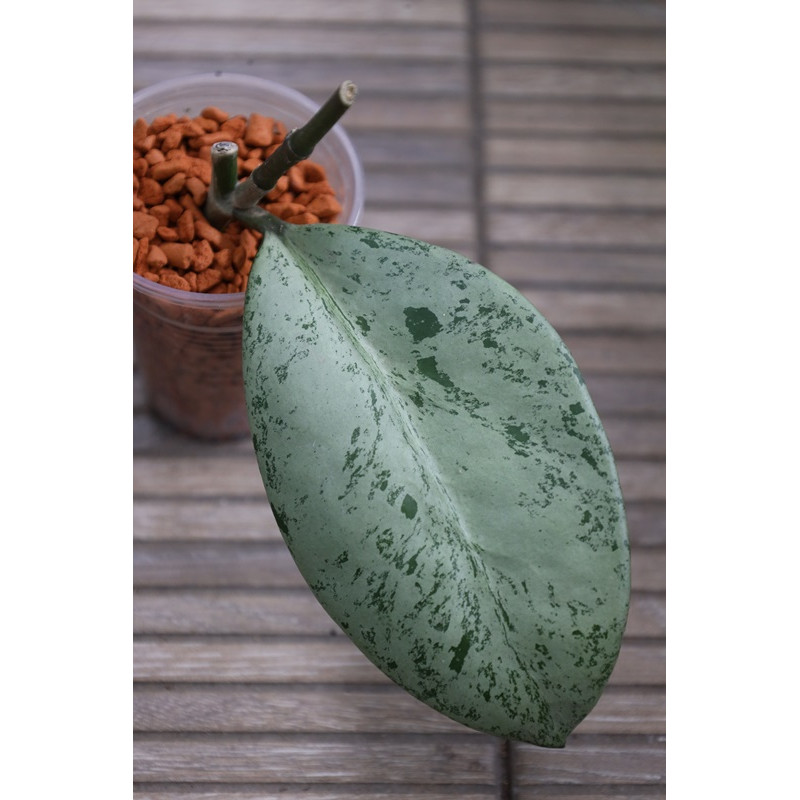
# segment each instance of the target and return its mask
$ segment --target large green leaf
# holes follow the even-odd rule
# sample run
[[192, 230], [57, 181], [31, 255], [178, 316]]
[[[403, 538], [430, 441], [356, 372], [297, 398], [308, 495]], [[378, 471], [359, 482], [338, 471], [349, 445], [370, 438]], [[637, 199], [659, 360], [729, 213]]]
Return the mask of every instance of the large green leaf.
[[266, 490], [283, 536], [303, 576], [327, 612], [382, 671], [428, 705], [477, 730], [557, 748], [597, 702], [618, 655], [629, 601], [629, 552], [619, 482], [606, 437], [576, 365], [555, 331], [517, 291], [482, 267], [453, 252], [396, 235], [362, 228], [328, 225], [286, 226], [267, 232], [249, 279], [244, 320], [244, 371], [253, 440]]

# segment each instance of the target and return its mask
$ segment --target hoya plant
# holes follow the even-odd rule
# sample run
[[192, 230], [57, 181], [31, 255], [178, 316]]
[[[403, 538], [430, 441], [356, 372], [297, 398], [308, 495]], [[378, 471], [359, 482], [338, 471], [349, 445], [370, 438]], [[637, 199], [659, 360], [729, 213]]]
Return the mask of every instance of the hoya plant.
[[213, 178], [206, 213], [220, 228], [233, 217], [264, 233], [247, 286], [243, 327], [243, 370], [253, 444], [274, 516], [298, 568], [323, 607], [364, 654], [389, 677], [432, 708], [479, 731], [548, 747], [560, 747], [598, 700], [618, 657], [629, 604], [629, 550], [620, 484], [607, 438], [578, 368], [556, 331], [521, 294], [487, 269], [450, 250], [396, 234], [356, 226], [287, 224], [255, 205], [287, 168], [305, 157], [352, 103], [356, 87], [345, 81], [306, 125], [290, 133], [281, 148], [246, 180], [237, 182], [235, 143], [218, 143], [213, 149]]

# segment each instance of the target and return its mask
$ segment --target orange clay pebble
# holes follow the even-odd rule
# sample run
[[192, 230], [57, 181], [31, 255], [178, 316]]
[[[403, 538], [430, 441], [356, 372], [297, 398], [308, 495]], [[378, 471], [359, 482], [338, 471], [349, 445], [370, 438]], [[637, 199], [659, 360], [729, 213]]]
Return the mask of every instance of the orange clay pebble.
[[274, 132], [274, 121], [270, 118], [256, 113], [252, 113], [249, 118], [244, 133], [244, 141], [247, 145], [255, 147], [266, 147], [272, 144]]
[[[243, 292], [263, 235], [234, 220], [222, 231], [210, 225], [203, 212], [211, 179], [210, 151], [214, 141], [236, 141], [240, 156], [240, 175], [248, 174], [279, 147], [288, 132], [287, 126], [279, 120], [257, 114], [231, 116], [220, 108], [209, 105], [193, 118], [171, 114], [162, 115], [149, 123], [140, 117], [133, 124], [133, 194], [134, 272], [148, 280], [179, 290], [220, 294]], [[321, 166], [307, 159], [292, 167], [263, 199], [260, 205], [282, 219], [298, 224], [336, 221], [342, 210]]]
[[191, 243], [196, 236], [194, 218], [191, 211], [187, 209], [181, 215], [177, 221], [176, 228], [177, 238], [182, 242]]
[[175, 242], [173, 243], [163, 243], [161, 247], [167, 258], [168, 262], [172, 267], [184, 270], [188, 270], [191, 265], [194, 253], [192, 245], [188, 243]]

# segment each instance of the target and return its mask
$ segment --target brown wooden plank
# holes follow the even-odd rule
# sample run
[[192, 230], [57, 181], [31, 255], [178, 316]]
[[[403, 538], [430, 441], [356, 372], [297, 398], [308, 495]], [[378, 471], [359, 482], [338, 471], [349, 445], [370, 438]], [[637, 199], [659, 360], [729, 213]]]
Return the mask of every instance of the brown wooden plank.
[[575, 734], [664, 734], [666, 725], [666, 703], [665, 690], [661, 688], [649, 689], [622, 687], [608, 687], [593, 710], [575, 729]]
[[[224, 590], [204, 589], [164, 590], [138, 589], [133, 599], [133, 633], [141, 635], [222, 635], [283, 636], [292, 635], [315, 636], [341, 635], [341, 632], [309, 590], [304, 587], [297, 590], [246, 590], [237, 588]], [[665, 599], [663, 594], [633, 591], [626, 635], [633, 637], [663, 637], [665, 632]]]
[[223, 683], [362, 684], [389, 684], [389, 680], [348, 640], [339, 637], [331, 640], [275, 640], [247, 641], [203, 638], [191, 640], [158, 640], [136, 641], [133, 647], [134, 681], [215, 682]]
[[665, 380], [664, 376], [612, 375], [599, 375], [590, 373], [583, 376], [594, 403], [602, 419], [612, 414], [632, 415], [631, 414], [661, 415], [665, 414]]
[[617, 459], [630, 458], [652, 459], [664, 457], [666, 448], [665, 437], [665, 419], [656, 419], [628, 417], [623, 418], [611, 417], [606, 417], [603, 421], [604, 428], [613, 452]]
[[662, 784], [636, 784], [634, 785], [624, 785], [566, 786], [562, 785], [550, 786], [520, 787], [515, 789], [514, 800], [646, 800], [666, 800], [666, 786]]
[[447, 132], [433, 130], [428, 126], [418, 130], [347, 130], [366, 172], [379, 168], [390, 168], [401, 169], [407, 165], [416, 166], [433, 166], [459, 168], [467, 171], [471, 166], [473, 159], [468, 140], [462, 136], [454, 136]]
[[565, 786], [561, 785], [551, 786], [520, 787], [515, 789], [515, 800], [645, 800], [666, 800], [666, 786], [662, 784], [636, 784], [631, 786], [625, 785]]
[[[468, 728], [434, 711], [399, 688], [265, 687], [236, 686], [216, 687], [137, 685], [134, 691], [133, 704], [134, 730], [138, 732], [161, 732], [336, 733], [475, 733]], [[665, 693], [663, 689], [612, 687], [606, 691], [590, 714], [576, 729], [576, 733], [663, 733], [665, 725]]]
[[[646, 591], [633, 590], [631, 597], [631, 604], [625, 632], [626, 636], [631, 637], [664, 638], [666, 634], [666, 601], [665, 592], [656, 590]], [[664, 572], [656, 576], [663, 585], [665, 583]], [[654, 579], [653, 583], [660, 582]]]
[[634, 548], [631, 553], [631, 585], [634, 590], [653, 592], [662, 592], [666, 590], [665, 579], [666, 567], [664, 550], [659, 548]]
[[300, 590], [200, 590], [196, 589], [176, 591], [138, 590], [133, 597], [133, 630], [135, 634], [194, 634], [275, 635], [307, 635], [322, 636], [342, 633], [308, 589], [304, 587]]
[[178, 495], [196, 497], [242, 497], [262, 499], [265, 495], [255, 456], [215, 457], [204, 458], [188, 457], [167, 457], [137, 456], [133, 462], [133, 495], [164, 496]]
[[501, 277], [513, 284], [533, 284], [542, 285], [553, 283], [567, 286], [585, 284], [602, 285], [606, 288], [620, 287], [661, 289], [665, 287], [666, 266], [664, 253], [642, 253], [569, 250], [539, 250], [530, 243], [521, 247], [508, 246], [499, 241], [491, 250], [486, 265]]
[[658, 292], [557, 290], [546, 288], [523, 288], [521, 293], [534, 305], [557, 330], [591, 330], [606, 329], [615, 331], [630, 330], [660, 332], [666, 328], [666, 306], [664, 296]]
[[661, 501], [641, 501], [635, 502], [628, 500], [626, 510], [630, 540], [634, 546], [647, 547], [665, 546], [666, 532], [666, 522], [665, 503]]
[[642, 210], [647, 209], [663, 209], [665, 205], [665, 179], [653, 176], [631, 175], [598, 176], [594, 175], [540, 174], [517, 170], [513, 171], [491, 171], [486, 178], [486, 194], [488, 202], [497, 206], [541, 208], [563, 207]]
[[230, 542], [141, 542], [135, 544], [133, 558], [134, 587], [177, 587], [181, 586], [275, 588], [302, 587], [304, 582], [287, 548], [282, 543]]
[[620, 28], [642, 29], [646, 28], [663, 29], [665, 22], [665, 3], [660, 0], [640, 0], [636, 2], [605, 2], [549, 0], [530, 2], [526, 0], [479, 0], [480, 20], [487, 25], [547, 25], [563, 27]]
[[483, 59], [495, 62], [516, 61], [530, 63], [553, 61], [561, 63], [610, 64], [631, 64], [662, 65], [665, 61], [665, 38], [660, 30], [652, 33], [595, 30], [589, 31], [568, 31], [554, 30], [546, 31], [503, 28], [486, 30], [481, 36], [480, 49]]
[[568, 331], [562, 337], [584, 375], [595, 374], [622, 374], [643, 376], [666, 374], [666, 338], [664, 333], [654, 333], [649, 335], [633, 334], [603, 334]]
[[615, 211], [551, 211], [532, 209], [523, 210], [519, 209], [508, 210], [490, 208], [488, 216], [490, 241], [494, 244], [509, 244], [589, 246], [617, 248], [624, 247], [660, 247], [665, 245], [665, 216], [659, 212]]
[[[241, 784], [213, 785], [207, 788], [193, 784], [174, 783], [148, 783], [134, 785], [134, 800], [278, 800], [359, 800], [373, 800], [390, 797], [391, 788], [384, 785], [345, 785], [338, 787], [311, 785], [249, 786]], [[494, 787], [480, 786], [466, 786], [450, 787], [433, 787], [406, 784], [402, 788], [401, 800], [493, 800], [497, 800], [497, 791]]]
[[576, 736], [568, 741], [566, 748], [559, 750], [550, 750], [517, 743], [512, 745], [514, 779], [518, 785], [567, 784], [657, 784], [665, 782], [665, 745], [663, 736], [624, 737], [620, 736]]
[[[179, 682], [297, 684], [354, 684], [371, 685], [392, 683], [345, 637], [291, 640], [281, 639], [247, 640], [203, 637], [196, 639], [151, 639], [135, 641], [133, 647], [134, 680], [140, 682]], [[628, 640], [623, 642], [619, 659], [611, 676], [611, 685], [664, 686], [664, 645], [650, 641]]]
[[[316, 55], [337, 56], [343, 53], [362, 53], [365, 49], [373, 50], [376, 37], [380, 37], [380, 54], [382, 58], [427, 59], [443, 61], [462, 60], [466, 58], [466, 35], [462, 29], [455, 27], [423, 27], [387, 25], [379, 28], [350, 24], [337, 29], [336, 35], [332, 35], [329, 26], [319, 21], [311, 20], [273, 24], [268, 19], [256, 24], [233, 17], [225, 26], [225, 36], [220, 36], [220, 30], [217, 24], [181, 20], [179, 25], [166, 25], [156, 22], [140, 21], [135, 24], [133, 40], [133, 59], [166, 54], [175, 59], [230, 54], [233, 42], [238, 55], [257, 57], [265, 52], [282, 57], [303, 57], [310, 52]], [[334, 82], [334, 88], [339, 82], [338, 77]]]
[[[434, 134], [446, 132], [456, 139], [468, 136], [472, 128], [466, 96], [458, 97], [439, 96], [429, 97], [422, 93], [410, 98], [403, 95], [378, 95], [369, 97], [369, 101], [365, 102], [362, 96], [347, 113], [345, 128], [349, 131], [368, 131], [389, 132], [407, 131], [417, 133], [421, 131], [428, 131]], [[355, 73], [352, 79], [357, 82], [359, 78]]]
[[442, 785], [493, 784], [497, 778], [496, 741], [488, 737], [474, 736], [389, 737], [371, 736], [348, 737], [316, 735], [205, 735], [194, 737], [164, 734], [139, 734], [134, 740], [134, 779], [138, 781], [222, 782], [307, 783], [368, 783]]
[[623, 495], [626, 503], [664, 501], [666, 493], [666, 465], [662, 462], [656, 462], [632, 460], [627, 460], [616, 463]]
[[488, 95], [495, 97], [507, 96], [520, 98], [539, 97], [583, 97], [617, 99], [665, 98], [665, 70], [661, 67], [635, 67], [607, 64], [576, 65], [572, 64], [506, 64], [489, 62], [482, 71], [483, 88]]
[[427, 242], [449, 248], [464, 253], [460, 243], [471, 244], [475, 239], [476, 234], [474, 216], [466, 209], [419, 209], [400, 206], [393, 208], [370, 207], [366, 205], [361, 225], [367, 227], [408, 236]]
[[484, 155], [488, 169], [513, 167], [519, 169], [562, 169], [618, 171], [637, 170], [664, 171], [666, 164], [666, 144], [664, 139], [656, 137], [619, 139], [596, 137], [580, 137], [504, 136], [492, 134], [484, 142]]
[[365, 193], [369, 200], [370, 206], [390, 204], [394, 206], [401, 205], [413, 208], [418, 204], [423, 206], [462, 207], [470, 202], [472, 189], [472, 175], [468, 166], [462, 165], [455, 167], [444, 168], [428, 165], [416, 167], [412, 164], [407, 164], [401, 169], [384, 169], [380, 167], [373, 167], [365, 173]]
[[[359, 104], [370, 104], [375, 99], [391, 93], [407, 93], [411, 85], [422, 96], [465, 96], [468, 89], [468, 76], [463, 64], [457, 61], [438, 61], [434, 64], [424, 59], [400, 62], [395, 59], [379, 60], [358, 52], [335, 55], [308, 53], [302, 57], [281, 57], [264, 50], [258, 56], [233, 53], [207, 55], [199, 53], [176, 60], [170, 59], [168, 53], [145, 54], [138, 57], [133, 64], [133, 90], [137, 91], [166, 79], [192, 74], [208, 73], [218, 71], [264, 78], [297, 90], [319, 103], [323, 102], [341, 79], [355, 79], [359, 90]], [[350, 130], [349, 111], [342, 123], [346, 130]]]
[[239, 686], [211, 687], [138, 685], [134, 692], [134, 730], [144, 732], [190, 732], [321, 733], [452, 733], [471, 734], [475, 732], [428, 707], [398, 687], [339, 688], [335, 687], [259, 687]]
[[620, 136], [664, 136], [666, 128], [666, 111], [663, 103], [646, 101], [600, 101], [592, 102], [562, 99], [556, 100], [533, 99], [523, 102], [512, 98], [490, 97], [485, 100], [485, 126], [490, 134], [521, 132], [528, 134], [579, 134], [605, 137]]
[[265, 494], [251, 502], [238, 502], [225, 499], [214, 500], [194, 499], [190, 502], [137, 500], [133, 508], [133, 529], [135, 541], [171, 540], [176, 541], [237, 541], [276, 542], [283, 541]]
[[371, 2], [366, 3], [361, 0], [339, 0], [335, 3], [325, 0], [294, 0], [290, 3], [265, 3], [261, 0], [237, 0], [235, 5], [221, 4], [215, 0], [194, 0], [189, 6], [182, 0], [135, 0], [133, 21], [174, 22], [241, 19], [261, 23], [324, 21], [338, 23], [354, 22], [389, 23], [417, 26], [463, 25], [465, 21], [464, 4], [459, 0], [407, 0], [402, 3]]

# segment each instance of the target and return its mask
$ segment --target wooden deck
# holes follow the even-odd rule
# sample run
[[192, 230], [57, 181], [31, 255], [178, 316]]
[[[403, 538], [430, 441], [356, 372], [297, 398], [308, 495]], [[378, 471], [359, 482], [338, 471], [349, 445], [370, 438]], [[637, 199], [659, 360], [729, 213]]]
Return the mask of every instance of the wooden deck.
[[664, 2], [564, 0], [342, 0], [239, 0], [235, 2], [134, 0], [134, 88], [188, 73], [223, 70], [276, 79], [322, 101], [340, 79], [354, 79], [361, 93], [344, 122], [364, 162], [367, 184], [366, 226], [403, 233], [454, 249], [482, 263], [520, 289], [560, 332], [583, 371], [617, 458], [627, 506], [632, 547], [632, 609], [620, 661], [599, 704], [560, 752], [516, 744], [471, 732], [425, 707], [391, 683], [364, 658], [321, 610], [294, 567], [272, 519], [249, 441], [204, 445], [176, 434], [147, 414], [140, 392], [134, 398], [134, 771], [136, 800], [405, 798], [409, 800], [655, 798], [665, 796], [665, 11]]

